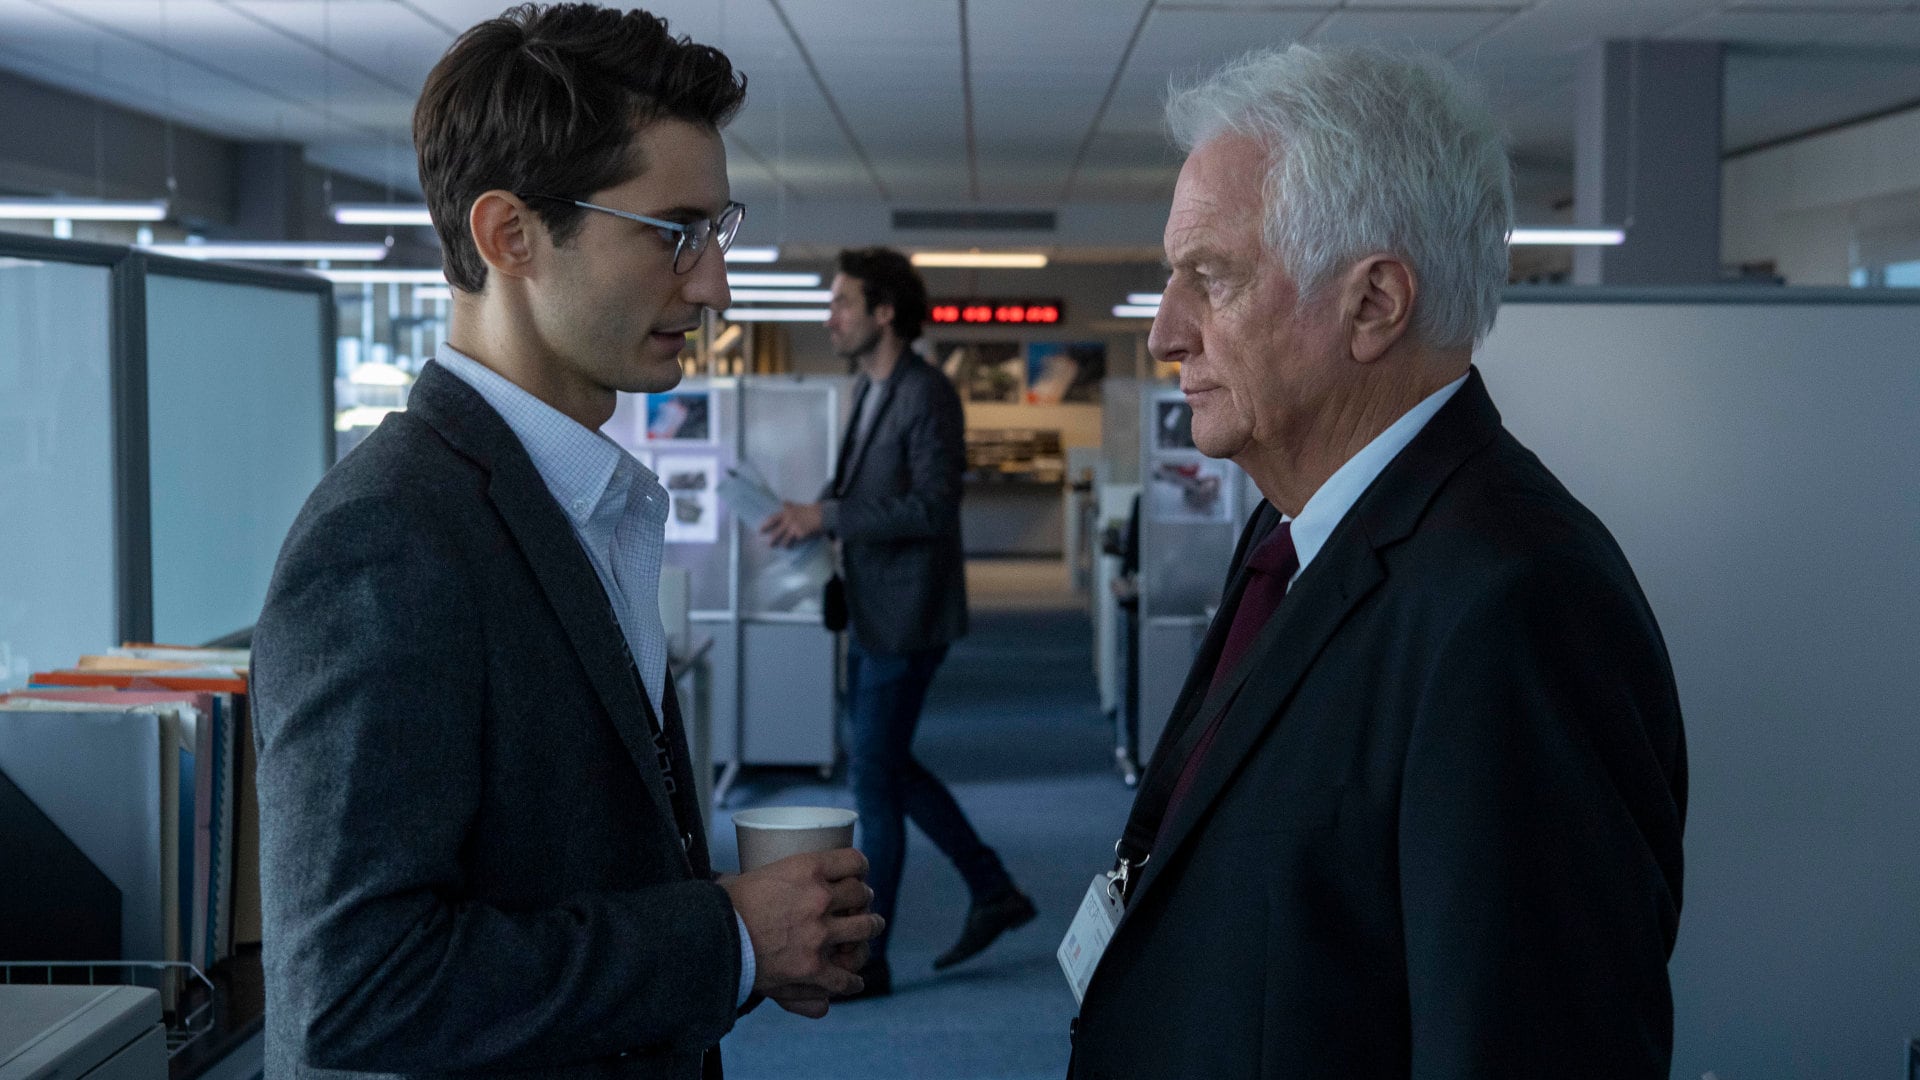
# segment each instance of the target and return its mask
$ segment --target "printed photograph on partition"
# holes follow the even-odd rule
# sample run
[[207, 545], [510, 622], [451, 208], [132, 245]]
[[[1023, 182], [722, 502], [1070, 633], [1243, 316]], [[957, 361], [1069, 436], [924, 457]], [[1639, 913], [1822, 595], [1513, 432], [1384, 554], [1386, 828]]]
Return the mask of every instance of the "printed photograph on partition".
[[710, 395], [703, 391], [650, 394], [646, 400], [646, 438], [650, 441], [711, 442], [713, 438]]
[[1183, 400], [1157, 401], [1154, 413], [1154, 447], [1161, 450], [1194, 449], [1191, 407]]
[[719, 509], [716, 489], [718, 465], [717, 459], [710, 456], [676, 456], [660, 455], [656, 460], [654, 467], [669, 495], [670, 505], [664, 538], [667, 543], [715, 543], [719, 538]]
[[1101, 341], [1031, 342], [1026, 345], [1027, 404], [1056, 404], [1064, 402], [1097, 403], [1100, 399], [1100, 385], [1106, 374], [1106, 344]]
[[955, 384], [964, 400], [971, 402], [996, 403], [1019, 403], [1024, 399], [1026, 367], [1021, 344], [1017, 342], [969, 342], [940, 345], [939, 365]]
[[1191, 457], [1162, 457], [1155, 461], [1149, 485], [1149, 509], [1154, 520], [1166, 522], [1219, 523], [1230, 521], [1227, 484], [1229, 462]]

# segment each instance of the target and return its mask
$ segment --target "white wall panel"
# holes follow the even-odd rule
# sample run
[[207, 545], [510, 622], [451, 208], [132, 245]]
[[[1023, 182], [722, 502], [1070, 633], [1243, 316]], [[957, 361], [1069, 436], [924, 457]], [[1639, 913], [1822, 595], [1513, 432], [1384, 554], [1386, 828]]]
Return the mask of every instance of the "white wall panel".
[[1894, 1077], [1920, 1012], [1920, 787], [1920, 723], [1920, 483], [1920, 305], [1508, 303], [1478, 361], [1507, 424], [1615, 534], [1643, 584], [1669, 647], [1686, 719], [1690, 777], [1684, 901], [1672, 971], [1676, 1004], [1675, 1078]]

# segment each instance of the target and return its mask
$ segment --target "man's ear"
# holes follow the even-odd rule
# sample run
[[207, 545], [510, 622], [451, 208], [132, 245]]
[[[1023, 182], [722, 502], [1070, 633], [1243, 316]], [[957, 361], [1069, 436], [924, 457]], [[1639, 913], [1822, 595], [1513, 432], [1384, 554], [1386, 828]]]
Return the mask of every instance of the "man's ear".
[[883, 302], [875, 305], [871, 312], [872, 317], [883, 326], [892, 327], [896, 310], [892, 304]]
[[517, 195], [504, 190], [494, 189], [483, 193], [474, 200], [469, 212], [469, 227], [477, 253], [493, 272], [509, 277], [526, 277], [531, 269], [536, 242], [545, 238], [544, 224]]
[[1348, 299], [1350, 348], [1354, 360], [1361, 363], [1373, 363], [1388, 352], [1410, 329], [1418, 287], [1412, 268], [1400, 256], [1374, 255], [1361, 260], [1349, 271], [1346, 281]]

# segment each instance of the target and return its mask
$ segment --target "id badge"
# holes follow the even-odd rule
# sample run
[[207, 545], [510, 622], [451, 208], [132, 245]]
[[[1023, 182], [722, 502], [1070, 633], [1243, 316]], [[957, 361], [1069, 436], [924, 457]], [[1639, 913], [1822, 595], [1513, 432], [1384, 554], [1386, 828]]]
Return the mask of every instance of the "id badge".
[[1109, 895], [1110, 876], [1098, 873], [1094, 878], [1057, 953], [1058, 959], [1078, 1005], [1082, 1002], [1086, 989], [1122, 915], [1122, 908]]

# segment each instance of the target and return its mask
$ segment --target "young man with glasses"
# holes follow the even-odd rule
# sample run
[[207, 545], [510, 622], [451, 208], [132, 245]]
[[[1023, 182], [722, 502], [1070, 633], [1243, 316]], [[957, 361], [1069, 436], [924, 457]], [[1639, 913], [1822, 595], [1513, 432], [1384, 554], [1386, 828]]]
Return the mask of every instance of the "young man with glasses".
[[656, 606], [668, 497], [653, 474], [600, 433], [621, 392], [662, 392], [679, 381], [679, 354], [702, 309], [729, 303], [724, 256], [744, 209], [730, 200], [720, 128], [743, 101], [744, 83], [720, 52], [671, 37], [664, 22], [645, 13], [577, 4], [516, 8], [463, 34], [429, 77], [414, 116], [420, 171], [455, 294], [448, 340], [417, 380], [408, 404], [330, 472], [289, 533], [256, 634], [254, 668], [261, 813], [270, 1076], [409, 1074], [677, 1077], [718, 1075], [717, 1043], [757, 993], [801, 1015], [824, 1016], [830, 996], [857, 992], [868, 939], [878, 932], [862, 856], [850, 849], [799, 857], [715, 882]]

